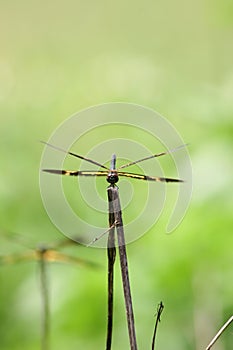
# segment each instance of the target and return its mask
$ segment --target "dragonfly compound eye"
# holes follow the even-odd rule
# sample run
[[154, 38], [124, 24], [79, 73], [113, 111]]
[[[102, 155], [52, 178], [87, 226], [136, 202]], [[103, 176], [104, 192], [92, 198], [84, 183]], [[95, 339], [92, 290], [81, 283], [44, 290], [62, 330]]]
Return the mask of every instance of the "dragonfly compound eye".
[[111, 184], [113, 184], [117, 183], [119, 179], [117, 173], [113, 172], [110, 172], [107, 177], [107, 181]]

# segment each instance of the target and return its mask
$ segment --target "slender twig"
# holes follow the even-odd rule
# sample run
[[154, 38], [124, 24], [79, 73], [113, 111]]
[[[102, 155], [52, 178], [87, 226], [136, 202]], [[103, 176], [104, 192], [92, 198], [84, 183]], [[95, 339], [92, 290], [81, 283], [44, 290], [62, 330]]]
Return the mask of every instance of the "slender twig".
[[233, 320], [233, 316], [231, 316], [226, 323], [225, 323], [214, 337], [206, 348], [206, 350], [210, 350], [213, 345], [214, 345], [217, 340], [225, 330], [230, 324]]
[[43, 256], [44, 254], [45, 253], [41, 252], [41, 259], [39, 260], [40, 274], [41, 285], [42, 305], [42, 325], [41, 346], [41, 350], [49, 350], [49, 334], [50, 330], [49, 324], [50, 326], [49, 317], [49, 302], [47, 274], [46, 273], [46, 262]]
[[87, 246], [88, 247], [93, 244], [101, 238], [107, 233], [109, 233], [108, 238], [107, 250], [108, 262], [108, 306], [107, 327], [106, 350], [111, 350], [112, 341], [113, 319], [113, 311], [114, 289], [114, 266], [116, 254], [115, 241], [114, 231], [116, 226], [116, 222], [114, 218], [113, 205], [109, 198], [108, 202], [109, 204], [109, 228], [98, 236], [93, 239]]
[[99, 236], [95, 237], [91, 242], [86, 245], [86, 247], [90, 247], [92, 245], [100, 239], [106, 234], [110, 232], [111, 229], [115, 227], [116, 223], [115, 221], [110, 227], [109, 225], [109, 227], [106, 231], [102, 232]]
[[112, 201], [112, 208], [114, 215], [114, 219], [116, 222], [116, 226], [118, 241], [120, 261], [122, 278], [124, 295], [125, 301], [128, 330], [130, 342], [130, 350], [137, 350], [137, 346], [136, 337], [134, 317], [130, 287], [127, 258], [124, 234], [123, 223], [121, 209], [117, 186], [112, 185], [108, 187], [108, 197], [111, 204]]
[[113, 210], [113, 204], [109, 197], [108, 196], [109, 210], [109, 226], [108, 245], [107, 249], [108, 261], [108, 312], [107, 333], [106, 346], [106, 350], [110, 350], [111, 348], [112, 340], [113, 318], [113, 308], [114, 286], [114, 266], [116, 254], [115, 241], [114, 233], [115, 229], [115, 222]]
[[155, 326], [154, 329], [152, 341], [152, 350], [154, 350], [155, 346], [155, 341], [157, 329], [158, 323], [162, 320], [160, 319], [163, 309], [164, 309], [164, 305], [163, 305], [162, 301], [161, 301], [158, 306], [156, 316]]

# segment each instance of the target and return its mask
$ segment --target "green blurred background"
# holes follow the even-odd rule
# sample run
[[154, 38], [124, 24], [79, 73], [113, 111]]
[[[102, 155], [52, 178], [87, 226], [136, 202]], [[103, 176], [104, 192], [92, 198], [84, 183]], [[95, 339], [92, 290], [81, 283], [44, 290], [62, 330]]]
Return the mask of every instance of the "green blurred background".
[[[137, 103], [154, 109], [171, 121], [189, 145], [194, 171], [194, 190], [191, 205], [182, 223], [172, 235], [165, 235], [166, 215], [141, 239], [128, 246], [129, 261], [139, 350], [150, 349], [155, 309], [159, 301], [163, 300], [165, 308], [157, 339], [157, 349], [188, 350], [203, 349], [221, 326], [233, 313], [233, 294], [232, 271], [233, 256], [232, 175], [233, 118], [232, 113], [233, 71], [232, 64], [233, 4], [230, 0], [216, 1], [117, 1], [21, 1], [0, 1], [0, 40], [1, 46], [0, 69], [1, 190], [0, 227], [29, 236], [35, 242], [56, 240], [62, 237], [50, 221], [41, 202], [38, 179], [40, 159], [43, 147], [36, 140], [46, 140], [57, 126], [75, 112], [96, 104], [121, 101]], [[67, 252], [101, 263], [104, 268], [98, 272], [71, 265], [56, 264], [49, 266], [49, 286], [52, 302], [51, 349], [103, 349], [105, 341], [106, 301], [105, 251], [98, 249], [67, 249]], [[34, 263], [0, 266], [0, 349], [40, 349], [40, 299], [38, 266]], [[129, 349], [120, 275], [117, 267], [113, 349]], [[232, 325], [213, 348], [217, 350], [230, 350], [233, 346], [233, 330]], [[1, 240], [0, 254], [7, 254], [26, 250], [12, 242]]]

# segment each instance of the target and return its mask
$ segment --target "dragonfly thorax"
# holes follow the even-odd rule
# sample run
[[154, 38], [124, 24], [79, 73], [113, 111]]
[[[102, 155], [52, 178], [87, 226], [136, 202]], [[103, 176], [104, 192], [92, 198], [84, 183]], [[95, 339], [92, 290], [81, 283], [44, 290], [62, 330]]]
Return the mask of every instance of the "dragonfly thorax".
[[48, 251], [49, 249], [50, 248], [44, 245], [39, 245], [36, 249], [36, 251], [39, 256], [44, 256]]
[[113, 184], [117, 183], [119, 179], [118, 176], [117, 171], [110, 171], [107, 177], [107, 181], [111, 184]]

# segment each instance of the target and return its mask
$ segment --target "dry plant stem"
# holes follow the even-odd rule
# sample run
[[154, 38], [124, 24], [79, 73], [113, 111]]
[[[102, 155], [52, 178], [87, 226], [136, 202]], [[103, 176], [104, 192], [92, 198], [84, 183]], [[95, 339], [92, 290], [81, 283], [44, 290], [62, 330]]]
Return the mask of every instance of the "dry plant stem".
[[152, 341], [152, 350], [154, 350], [155, 346], [155, 341], [157, 329], [158, 323], [159, 322], [161, 321], [160, 317], [161, 317], [162, 312], [164, 308], [164, 306], [162, 302], [160, 302], [158, 306], [156, 317], [156, 320], [154, 330]]
[[46, 263], [43, 257], [43, 252], [41, 255], [41, 260], [39, 261], [40, 267], [41, 288], [42, 296], [42, 304], [43, 309], [42, 314], [42, 326], [41, 345], [41, 350], [49, 350], [49, 304], [48, 289], [47, 284], [46, 267]]
[[210, 350], [213, 345], [214, 345], [217, 340], [225, 330], [230, 324], [233, 320], [233, 316], [231, 316], [228, 320], [221, 328], [219, 331], [212, 340], [206, 348], [206, 350]]
[[114, 285], [114, 266], [116, 253], [115, 242], [114, 232], [115, 230], [115, 226], [114, 222], [115, 222], [113, 210], [113, 205], [109, 198], [108, 197], [109, 209], [109, 224], [110, 230], [109, 228], [108, 245], [107, 249], [108, 261], [108, 314], [107, 331], [106, 350], [110, 350], [111, 348], [112, 340], [113, 318], [113, 307]]
[[121, 270], [123, 286], [125, 302], [128, 328], [129, 337], [130, 341], [130, 350], [137, 350], [137, 346], [136, 337], [134, 317], [130, 287], [129, 275], [128, 270], [127, 256], [125, 242], [123, 225], [122, 216], [119, 197], [118, 190], [117, 186], [112, 186], [108, 187], [108, 197], [113, 204], [113, 209], [116, 225], [117, 234], [118, 240], [119, 251]]

